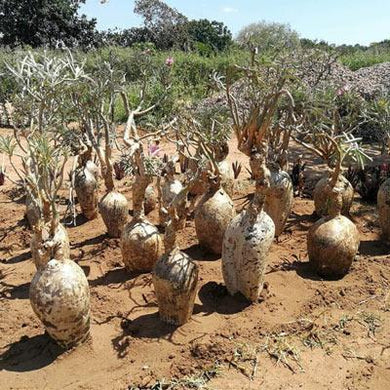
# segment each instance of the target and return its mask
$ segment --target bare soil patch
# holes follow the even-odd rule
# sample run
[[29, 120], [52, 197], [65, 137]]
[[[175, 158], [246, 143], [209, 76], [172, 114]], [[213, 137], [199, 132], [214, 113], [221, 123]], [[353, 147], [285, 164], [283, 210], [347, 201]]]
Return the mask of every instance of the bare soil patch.
[[[348, 275], [341, 280], [325, 281], [313, 274], [307, 262], [306, 232], [314, 221], [312, 200], [296, 198], [286, 231], [272, 246], [266, 280], [267, 287], [259, 303], [250, 306], [242, 296], [229, 297], [223, 285], [220, 260], [208, 254], [198, 246], [193, 221], [189, 221], [180, 236], [180, 246], [197, 261], [200, 267], [200, 282], [193, 318], [179, 329], [160, 322], [150, 274], [130, 274], [123, 268], [118, 240], [107, 238], [101, 218], [88, 222], [78, 217], [78, 226], [69, 228], [72, 258], [84, 269], [90, 283], [93, 319], [91, 341], [72, 351], [63, 351], [51, 341], [31, 309], [28, 297], [29, 284], [36, 270], [30, 259], [29, 245], [30, 233], [24, 220], [24, 204], [8, 181], [0, 190], [0, 389], [178, 389], [205, 388], [222, 389], [390, 389], [390, 246], [380, 240], [375, 206], [361, 203], [357, 197], [351, 214], [361, 233], [360, 251]], [[253, 190], [244, 169], [234, 200], [240, 210]], [[130, 181], [125, 179], [118, 183], [118, 189], [131, 200]], [[245, 162], [245, 158], [232, 147], [230, 159]], [[312, 165], [308, 172], [309, 177], [324, 167]], [[157, 222], [157, 212], [150, 219]], [[61, 196], [68, 196], [65, 189]]]

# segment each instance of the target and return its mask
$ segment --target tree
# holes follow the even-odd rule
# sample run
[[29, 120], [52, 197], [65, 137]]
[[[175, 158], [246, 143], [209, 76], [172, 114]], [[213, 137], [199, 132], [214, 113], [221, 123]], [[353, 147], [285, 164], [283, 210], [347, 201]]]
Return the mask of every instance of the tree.
[[33, 47], [45, 46], [52, 47], [66, 46], [71, 47], [77, 46], [88, 47], [94, 44], [96, 19], [88, 20], [85, 15], [79, 16], [77, 12], [80, 6], [86, 0], [0, 0], [0, 44], [7, 45], [13, 47], [23, 44], [29, 45]]
[[194, 42], [200, 43], [206, 46], [214, 51], [221, 51], [227, 48], [232, 42], [232, 35], [229, 29], [221, 22], [214, 21], [210, 21], [206, 19], [199, 20], [192, 20], [187, 23], [187, 28], [190, 39]]
[[144, 19], [144, 25], [148, 30], [157, 49], [169, 49], [175, 46], [184, 47], [188, 39], [185, 26], [188, 20], [186, 16], [185, 16], [175, 9], [160, 0], [135, 0], [134, 14], [135, 13], [139, 15]]
[[236, 39], [239, 44], [246, 46], [252, 49], [257, 48], [260, 52], [270, 50], [281, 50], [287, 48], [293, 49], [299, 47], [300, 43], [298, 33], [292, 29], [288, 24], [276, 23], [270, 23], [262, 20], [261, 22], [253, 23], [240, 30]]

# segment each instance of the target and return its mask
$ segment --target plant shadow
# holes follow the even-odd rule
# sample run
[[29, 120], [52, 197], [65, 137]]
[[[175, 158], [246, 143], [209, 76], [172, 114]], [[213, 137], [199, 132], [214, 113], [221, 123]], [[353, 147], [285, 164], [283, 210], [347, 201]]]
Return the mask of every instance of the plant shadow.
[[61, 221], [62, 223], [66, 224], [67, 228], [71, 229], [79, 227], [89, 222], [89, 219], [82, 214], [77, 214], [76, 218], [75, 219], [75, 224], [73, 223], [69, 223], [69, 217], [65, 218]]
[[208, 251], [204, 248], [198, 244], [195, 244], [183, 250], [183, 252], [187, 254], [191, 258], [194, 260], [201, 261], [213, 261], [218, 260], [222, 257], [221, 256]]
[[177, 326], [168, 324], [160, 320], [158, 312], [142, 315], [133, 320], [123, 318], [121, 322], [122, 333], [116, 337], [112, 339], [112, 344], [119, 358], [123, 358], [128, 354], [129, 350], [128, 348], [131, 343], [131, 338], [137, 338], [155, 340], [163, 339], [175, 344], [172, 338], [175, 332], [178, 328]]
[[56, 358], [66, 351], [56, 344], [47, 334], [31, 337], [23, 336], [20, 340], [9, 345], [7, 350], [0, 356], [0, 371], [3, 370], [17, 372], [25, 372], [38, 370], [49, 365], [56, 360]]
[[100, 235], [92, 238], [90, 238], [78, 243], [76, 243], [72, 245], [73, 249], [83, 248], [85, 246], [90, 246], [100, 244], [104, 242], [106, 238], [108, 238], [107, 234], [104, 233]]
[[15, 224], [11, 224], [9, 227], [5, 228], [2, 229], [2, 236], [0, 236], [0, 243], [12, 233], [16, 232], [18, 229], [19, 228], [23, 228], [26, 230], [28, 230], [28, 224], [25, 218], [24, 218], [20, 220]]
[[28, 299], [29, 297], [29, 293], [30, 283], [26, 283], [19, 285], [12, 285], [7, 283], [3, 281], [0, 281], [0, 289], [1, 287], [0, 296], [1, 298], [13, 300], [16, 299]]
[[103, 275], [95, 279], [89, 281], [89, 286], [94, 287], [101, 285], [107, 285], [116, 284], [121, 285], [125, 283], [138, 277], [141, 273], [131, 272], [128, 271], [123, 267], [119, 268], [116, 268], [108, 271]]
[[29, 250], [25, 252], [10, 258], [4, 261], [5, 264], [16, 264], [27, 260], [31, 258], [31, 251]]
[[390, 253], [390, 245], [385, 242], [381, 240], [374, 240], [370, 241], [366, 240], [360, 242], [359, 251], [360, 254], [366, 256], [380, 256], [389, 255]]
[[320, 217], [318, 217], [315, 213], [311, 214], [305, 214], [301, 215], [296, 213], [297, 212], [292, 211], [289, 217], [285, 228], [285, 232], [294, 230], [301, 231], [308, 231], [308, 230], [313, 223], [317, 221]]
[[345, 275], [338, 275], [323, 277], [316, 272], [316, 271], [310, 262], [294, 261], [291, 265], [290, 271], [291, 270], [295, 270], [298, 276], [299, 276], [304, 279], [315, 281], [328, 282], [334, 281], [338, 281], [343, 279]]
[[205, 315], [209, 315], [216, 312], [216, 313], [228, 315], [235, 314], [242, 311], [252, 304], [242, 294], [238, 293], [232, 296], [228, 292], [225, 285], [210, 281], [202, 286], [198, 294], [200, 300], [203, 305], [195, 305], [194, 314], [205, 313]]

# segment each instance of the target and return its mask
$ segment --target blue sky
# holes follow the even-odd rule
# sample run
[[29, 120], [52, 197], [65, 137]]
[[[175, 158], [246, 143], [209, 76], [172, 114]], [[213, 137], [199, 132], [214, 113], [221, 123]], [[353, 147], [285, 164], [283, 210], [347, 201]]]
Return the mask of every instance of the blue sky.
[[[356, 43], [367, 44], [390, 38], [390, 0], [208, 0], [166, 0], [167, 4], [176, 8], [183, 14], [192, 19], [206, 18], [210, 20], [223, 21], [235, 35], [244, 25], [261, 20], [288, 23], [303, 37], [314, 39], [323, 39], [331, 43], [342, 44], [352, 44]], [[115, 28], [127, 28], [140, 25], [142, 21], [133, 14], [133, 0], [109, 0], [107, 4], [100, 4], [100, 0], [87, 0], [86, 4], [82, 6], [82, 13], [97, 19], [99, 29]]]

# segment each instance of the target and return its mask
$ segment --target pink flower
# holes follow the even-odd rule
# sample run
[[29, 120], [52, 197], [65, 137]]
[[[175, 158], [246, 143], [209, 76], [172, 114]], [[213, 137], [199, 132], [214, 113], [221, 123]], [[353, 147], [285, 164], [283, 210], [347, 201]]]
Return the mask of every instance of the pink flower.
[[161, 149], [158, 144], [154, 144], [149, 146], [149, 152], [150, 156], [156, 157], [154, 156], [159, 156]]
[[343, 86], [338, 89], [336, 93], [338, 95], [336, 96], [341, 96], [345, 94], [345, 93], [349, 91], [350, 87], [347, 84]]
[[173, 57], [169, 57], [165, 60], [165, 64], [170, 67], [171, 66], [174, 64], [174, 60]]

